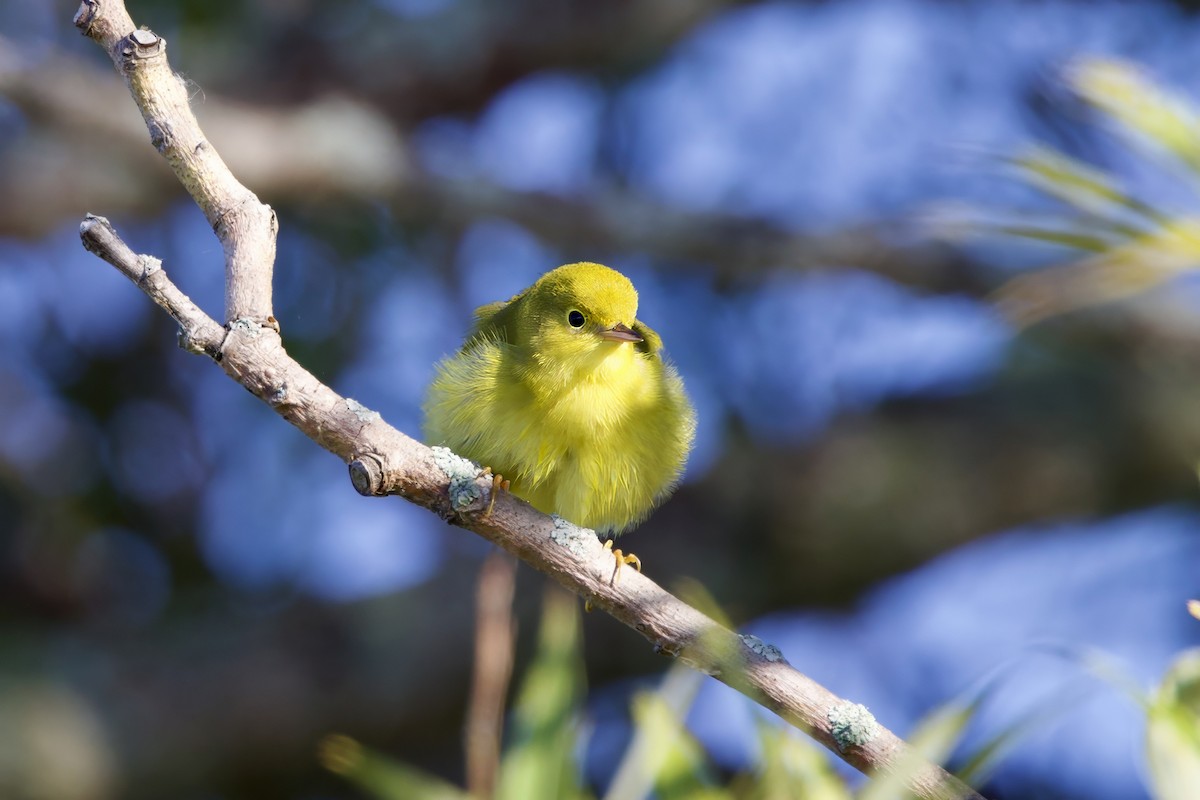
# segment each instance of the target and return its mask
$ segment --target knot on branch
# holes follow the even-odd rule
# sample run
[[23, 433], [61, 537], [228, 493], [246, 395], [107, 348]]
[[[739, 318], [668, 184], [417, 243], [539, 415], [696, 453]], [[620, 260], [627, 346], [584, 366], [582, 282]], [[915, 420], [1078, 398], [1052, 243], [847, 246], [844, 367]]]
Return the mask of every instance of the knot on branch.
[[356, 491], [362, 496], [384, 496], [390, 493], [387, 485], [384, 467], [380, 456], [368, 453], [359, 456], [350, 462], [348, 466], [351, 481]]
[[171, 143], [172, 139], [169, 126], [157, 121], [151, 120], [147, 124], [152, 146], [161, 154], [165, 154]]
[[73, 18], [73, 23], [80, 31], [84, 36], [90, 36], [90, 27], [92, 23], [96, 18], [99, 4], [97, 0], [82, 0], [80, 7]]
[[209, 341], [195, 339], [187, 327], [181, 326], [177, 333], [177, 345], [186, 352], [196, 355], [206, 355], [219, 362], [223, 359], [219, 348], [213, 348]]
[[117, 44], [123, 72], [128, 72], [139, 67], [141, 63], [151, 59], [165, 58], [166, 40], [147, 28], [135, 30]]
[[143, 284], [149, 277], [162, 268], [162, 261], [156, 257], [142, 253], [138, 257], [138, 264], [140, 267], [141, 274], [138, 281], [139, 285]]

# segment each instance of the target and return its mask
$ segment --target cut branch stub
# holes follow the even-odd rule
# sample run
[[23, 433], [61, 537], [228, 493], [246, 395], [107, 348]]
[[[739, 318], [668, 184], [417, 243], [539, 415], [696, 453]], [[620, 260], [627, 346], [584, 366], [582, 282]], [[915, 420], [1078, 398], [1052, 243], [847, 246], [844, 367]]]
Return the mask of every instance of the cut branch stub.
[[351, 481], [356, 491], [362, 496], [384, 496], [388, 494], [384, 484], [384, 473], [383, 466], [379, 457], [373, 454], [363, 454], [351, 461], [348, 466]]
[[137, 29], [131, 33], [120, 43], [118, 47], [121, 58], [120, 67], [122, 73], [127, 75], [138, 68], [141, 63], [150, 59], [166, 59], [166, 41], [149, 29]]
[[117, 2], [106, 2], [102, 4], [101, 0], [83, 0], [73, 19], [73, 23], [83, 35], [93, 39], [110, 51], [114, 42], [124, 36], [124, 32], [133, 29], [134, 25], [123, 3]]

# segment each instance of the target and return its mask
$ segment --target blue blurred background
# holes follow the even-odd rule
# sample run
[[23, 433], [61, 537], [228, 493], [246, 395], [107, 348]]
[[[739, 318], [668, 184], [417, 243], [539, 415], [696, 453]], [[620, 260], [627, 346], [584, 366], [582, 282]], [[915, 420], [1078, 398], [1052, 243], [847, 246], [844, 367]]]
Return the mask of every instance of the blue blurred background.
[[[131, 1], [133, 19], [165, 36], [208, 135], [237, 174], [281, 215], [275, 306], [288, 350], [322, 379], [415, 436], [432, 365], [461, 342], [474, 306], [512, 295], [558, 263], [596, 259], [626, 272], [641, 292], [640, 317], [660, 331], [700, 413], [699, 436], [680, 492], [627, 540], [661, 584], [696, 578], [736, 622], [781, 646], [791, 662], [904, 734], [929, 710], [989, 680], [995, 683], [966, 743], [981, 742], [1042, 703], [1073, 698], [1017, 744], [987, 786], [990, 798], [1144, 798], [1140, 711], [1127, 694], [1066, 653], [1103, 652], [1146, 689], [1200, 633], [1182, 606], [1200, 591], [1198, 310], [1183, 285], [1181, 314], [1095, 309], [1018, 332], [989, 303], [989, 292], [1018, 270], [1075, 258], [1066, 248], [943, 236], [931, 221], [953, 208], [1047, 210], [1049, 202], [999, 169], [996, 157], [1040, 141], [1108, 170], [1164, 209], [1195, 213], [1194, 185], [1171, 169], [1140, 162], [1062, 87], [1061, 69], [1077, 55], [1121, 56], [1142, 64], [1162, 84], [1189, 93], [1200, 70], [1200, 21], [1190, 3], [844, 0], [817, 3], [333, 0]], [[136, 250], [158, 255], [178, 285], [220, 318], [222, 250], [158, 157], [112, 65], [70, 25], [73, 4], [0, 2], [0, 688], [0, 788], [17, 798], [321, 798], [358, 796], [315, 764], [315, 741], [335, 729], [457, 781], [462, 776], [460, 733], [469, 678], [475, 572], [490, 546], [404, 502], [360, 499], [340, 465], [203, 360], [178, 350], [172, 323], [113, 270], [82, 250], [75, 231], [85, 211], [109, 216]], [[626, 693], [664, 668], [640, 637], [599, 614], [584, 622], [594, 732], [583, 756], [599, 786], [624, 745]], [[689, 721], [720, 767], [735, 770], [754, 758], [751, 705], [715, 684], [704, 688]], [[517, 673], [530, 650], [542, 577], [521, 573]]]

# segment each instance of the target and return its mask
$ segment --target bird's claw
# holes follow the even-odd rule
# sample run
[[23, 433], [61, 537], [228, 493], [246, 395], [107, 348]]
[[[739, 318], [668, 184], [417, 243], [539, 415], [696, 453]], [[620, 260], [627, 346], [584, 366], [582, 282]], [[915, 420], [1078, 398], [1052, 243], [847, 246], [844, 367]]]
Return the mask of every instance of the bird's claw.
[[[610, 585], [615, 585], [619, 577], [620, 571], [625, 564], [632, 564], [638, 572], [642, 571], [641, 561], [637, 556], [631, 553], [627, 554], [619, 549], [614, 549], [614, 542], [610, 539], [605, 542], [604, 548], [612, 553], [615, 558], [615, 565], [613, 575], [611, 579]], [[584, 611], [590, 613], [592, 609], [592, 600], [588, 598], [585, 602]]]
[[624, 564], [632, 564], [638, 572], [642, 571], [640, 559], [635, 555], [631, 553], [627, 554], [619, 549], [615, 549], [613, 540], [610, 539], [605, 542], [605, 549], [611, 551], [615, 559], [615, 566], [612, 578], [611, 583], [615, 584], [619, 578], [620, 572]]
[[510, 487], [510, 481], [505, 479], [498, 473], [493, 473], [492, 468], [484, 466], [478, 477], [492, 476], [492, 487], [489, 497], [489, 502], [484, 514], [484, 518], [490, 518], [492, 515], [497, 494], [509, 491]]

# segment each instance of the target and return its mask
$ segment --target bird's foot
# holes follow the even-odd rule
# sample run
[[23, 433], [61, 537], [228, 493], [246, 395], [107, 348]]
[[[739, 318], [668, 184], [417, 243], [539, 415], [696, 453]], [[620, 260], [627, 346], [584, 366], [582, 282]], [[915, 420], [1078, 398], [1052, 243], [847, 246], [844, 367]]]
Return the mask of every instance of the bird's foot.
[[493, 473], [492, 468], [484, 466], [478, 477], [492, 476], [492, 487], [487, 508], [484, 514], [484, 518], [490, 518], [494, 508], [496, 498], [499, 493], [509, 491], [510, 487], [510, 481], [505, 479], [498, 473]]
[[626, 554], [621, 549], [614, 549], [614, 541], [610, 539], [605, 542], [605, 549], [610, 550], [615, 558], [615, 567], [611, 583], [615, 584], [619, 578], [620, 572], [624, 564], [632, 564], [639, 573], [642, 569], [640, 559], [632, 553]]
[[[620, 571], [625, 564], [632, 564], [638, 572], [641, 572], [641, 563], [639, 558], [635, 555], [631, 553], [627, 554], [619, 549], [614, 549], [614, 541], [610, 539], [605, 542], [605, 550], [611, 551], [615, 559], [615, 565], [611, 583], [615, 585], [619, 577]], [[584, 611], [590, 613], [592, 609], [592, 602], [590, 598], [585, 601]]]

